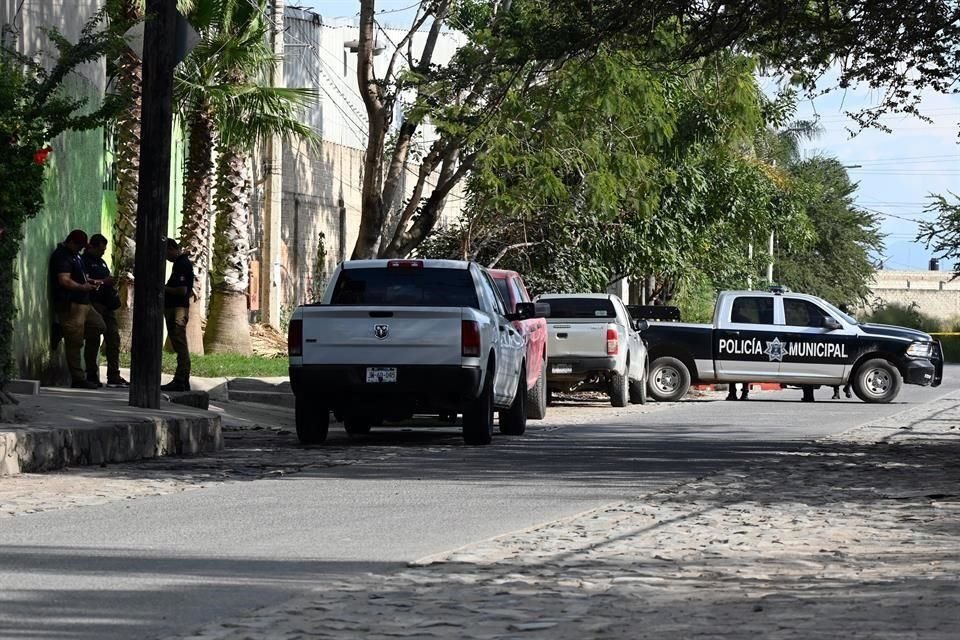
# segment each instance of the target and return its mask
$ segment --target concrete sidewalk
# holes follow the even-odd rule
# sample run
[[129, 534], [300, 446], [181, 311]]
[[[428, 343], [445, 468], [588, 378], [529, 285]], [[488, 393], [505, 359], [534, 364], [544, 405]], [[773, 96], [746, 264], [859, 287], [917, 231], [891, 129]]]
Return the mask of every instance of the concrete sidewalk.
[[776, 459], [721, 471], [689, 483], [428, 558], [403, 571], [322, 582], [312, 593], [241, 618], [210, 625], [186, 636], [195, 640], [330, 638], [384, 639], [401, 637], [479, 639], [524, 637], [560, 640], [655, 638], [659, 640], [770, 638], [804, 640], [812, 638], [913, 638], [953, 640], [960, 616], [960, 393], [779, 455]]
[[15, 423], [0, 423], [0, 476], [29, 472], [46, 471], [76, 465], [93, 465], [173, 455], [196, 455], [215, 451], [223, 448], [222, 419], [214, 413], [163, 402], [160, 409], [147, 411], [129, 406], [127, 390], [81, 390], [58, 388], [41, 388], [38, 395], [13, 395], [19, 402], [15, 409]]

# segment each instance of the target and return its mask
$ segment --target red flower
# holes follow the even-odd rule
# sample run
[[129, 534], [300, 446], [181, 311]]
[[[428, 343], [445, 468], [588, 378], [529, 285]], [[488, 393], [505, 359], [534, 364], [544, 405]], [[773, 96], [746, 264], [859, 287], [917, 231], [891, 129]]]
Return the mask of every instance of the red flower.
[[39, 165], [45, 165], [48, 155], [53, 151], [52, 147], [48, 146], [35, 152], [34, 157], [34, 162]]

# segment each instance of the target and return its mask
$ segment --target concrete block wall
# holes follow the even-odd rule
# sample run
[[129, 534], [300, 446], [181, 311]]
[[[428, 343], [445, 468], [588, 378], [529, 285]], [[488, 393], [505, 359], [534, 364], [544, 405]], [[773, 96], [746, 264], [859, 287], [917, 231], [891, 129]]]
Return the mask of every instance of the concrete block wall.
[[960, 279], [954, 280], [951, 272], [922, 271], [918, 272], [904, 271], [878, 271], [874, 278], [874, 282], [871, 288], [871, 303], [875, 305], [881, 303], [889, 304], [894, 303], [907, 306], [915, 304], [919, 311], [942, 321], [960, 320]]

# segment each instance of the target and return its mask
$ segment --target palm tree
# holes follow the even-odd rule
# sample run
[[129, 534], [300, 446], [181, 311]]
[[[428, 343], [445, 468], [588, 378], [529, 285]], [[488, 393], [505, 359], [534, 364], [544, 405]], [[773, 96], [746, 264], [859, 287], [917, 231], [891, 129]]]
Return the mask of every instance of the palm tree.
[[216, 134], [213, 109], [210, 104], [208, 92], [217, 84], [218, 61], [223, 59], [225, 49], [236, 42], [222, 28], [223, 2], [219, 0], [204, 0], [193, 3], [188, 18], [201, 37], [201, 42], [177, 69], [175, 92], [176, 110], [186, 129], [188, 143], [183, 181], [183, 201], [180, 243], [193, 262], [195, 275], [193, 304], [187, 329], [187, 340], [191, 352], [200, 355], [204, 353], [203, 330], [206, 320], [208, 278], [211, 254], [212, 222], [212, 197], [214, 174], [213, 154]]
[[[195, 54], [204, 58], [206, 82], [192, 85], [198, 94], [193, 115], [198, 122], [207, 114], [212, 115], [216, 137], [217, 165], [213, 200], [216, 223], [211, 275], [212, 291], [209, 317], [204, 336], [204, 350], [213, 353], [250, 353], [247, 295], [249, 280], [249, 242], [248, 225], [252, 192], [252, 151], [257, 142], [273, 135], [293, 135], [313, 140], [317, 136], [310, 127], [296, 119], [296, 112], [317, 94], [313, 90], [269, 87], [262, 82], [276, 62], [268, 42], [267, 1], [209, 0], [218, 10], [216, 31]], [[186, 229], [210, 229], [200, 221], [183, 222]], [[191, 200], [199, 205], [205, 196], [199, 189]], [[203, 141], [210, 148], [215, 143], [212, 137]], [[198, 136], [207, 131], [204, 124]], [[188, 243], [193, 242], [191, 230]]]
[[[139, 57], [132, 50], [124, 48], [111, 63], [112, 78], [115, 85], [125, 93], [128, 101], [127, 108], [121, 110], [113, 124], [116, 179], [117, 212], [114, 227], [114, 239], [112, 251], [113, 267], [122, 306], [116, 311], [121, 339], [121, 349], [129, 350], [132, 327], [133, 289], [137, 200], [138, 196], [141, 123], [142, 65]], [[114, 30], [122, 33], [143, 18], [143, 0], [106, 0], [106, 11]]]

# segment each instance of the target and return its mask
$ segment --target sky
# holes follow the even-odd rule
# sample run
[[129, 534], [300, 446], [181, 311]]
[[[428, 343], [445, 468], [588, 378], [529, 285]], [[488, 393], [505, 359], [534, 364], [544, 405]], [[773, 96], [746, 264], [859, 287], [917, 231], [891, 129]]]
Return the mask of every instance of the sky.
[[[935, 216], [924, 212], [930, 193], [960, 192], [960, 96], [925, 95], [919, 110], [933, 120], [929, 124], [909, 116], [887, 116], [881, 121], [893, 131], [866, 130], [852, 136], [850, 129], [856, 130], [856, 124], [844, 113], [877, 103], [883, 97], [879, 93], [854, 88], [843, 92], [835, 92], [799, 103], [797, 119], [809, 119], [817, 115], [823, 132], [817, 138], [804, 144], [804, 156], [821, 155], [835, 157], [848, 166], [849, 175], [860, 186], [855, 198], [858, 205], [877, 214], [886, 237], [884, 254], [879, 257], [885, 269], [904, 270], [926, 270], [932, 254], [915, 241], [919, 220], [932, 220]], [[297, 4], [316, 10], [328, 24], [351, 22], [356, 18], [359, 6], [358, 0], [288, 0], [288, 4]], [[404, 27], [410, 23], [418, 0], [376, 0], [382, 24]], [[941, 264], [941, 269], [948, 270], [953, 265]]]

